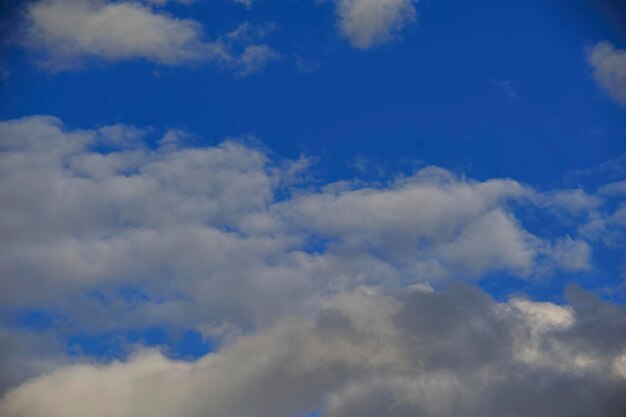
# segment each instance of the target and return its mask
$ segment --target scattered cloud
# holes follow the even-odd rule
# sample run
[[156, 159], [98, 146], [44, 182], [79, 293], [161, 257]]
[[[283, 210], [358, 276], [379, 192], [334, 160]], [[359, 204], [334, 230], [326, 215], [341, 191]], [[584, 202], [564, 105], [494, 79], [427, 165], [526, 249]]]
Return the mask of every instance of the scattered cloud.
[[[127, 360], [107, 365], [77, 364], [55, 354], [38, 363], [29, 360], [39, 341], [20, 334], [24, 342], [7, 344], [5, 357], [16, 358], [6, 383], [12, 386], [40, 373], [49, 374], [26, 382], [3, 397], [0, 414], [9, 416], [66, 415], [74, 411], [79, 415], [205, 415], [209, 405], [226, 417], [254, 408], [261, 415], [294, 415], [323, 408], [328, 416], [406, 413], [433, 415], [504, 415], [526, 408], [510, 409], [517, 400], [543, 407], [533, 382], [538, 378], [551, 378], [548, 387], [558, 397], [562, 386], [592, 390], [609, 413], [622, 404], [601, 402], [622, 385], [624, 342], [591, 339], [579, 327], [598, 317], [575, 305], [566, 307], [521, 300], [500, 304], [471, 289], [446, 291], [452, 282], [477, 280], [500, 271], [524, 279], [543, 279], [556, 272], [589, 273], [593, 267], [592, 243], [613, 229], [626, 226], [624, 205], [605, 214], [601, 194], [593, 195], [576, 188], [540, 191], [510, 179], [471, 180], [438, 167], [422, 167], [412, 174], [375, 182], [345, 181], [321, 185], [309, 180], [310, 157], [280, 161], [263, 148], [231, 139], [214, 146], [186, 145], [187, 133], [177, 130], [166, 132], [153, 148], [145, 140], [156, 131], [120, 124], [90, 129], [67, 129], [59, 118], [36, 116], [0, 122], [0, 235], [0, 309], [33, 308], [72, 318], [65, 325], [65, 332], [120, 331], [157, 326], [197, 330], [224, 348], [195, 362], [176, 362], [154, 352], [141, 352]], [[560, 232], [537, 232], [526, 224], [524, 212], [530, 210], [549, 217]], [[496, 400], [507, 392], [520, 393], [510, 402]], [[490, 337], [506, 343], [484, 344]], [[556, 401], [553, 407], [567, 407], [569, 403]]]
[[238, 53], [228, 36], [214, 41], [206, 41], [201, 24], [194, 20], [178, 18], [154, 8], [154, 3], [149, 4], [133, 1], [110, 2], [103, 0], [40, 0], [27, 7], [24, 45], [41, 52], [42, 64], [45, 68], [55, 71], [79, 67], [91, 59], [108, 62], [141, 59], [165, 65], [179, 65], [212, 61], [227, 67], [234, 67], [242, 76], [263, 68], [267, 62], [279, 54], [267, 45], [245, 44], [242, 52]]
[[240, 68], [239, 75], [244, 76], [263, 69], [267, 66], [268, 63], [276, 59], [280, 56], [276, 51], [267, 45], [253, 45], [251, 46], [247, 46], [237, 59]]
[[618, 49], [608, 42], [600, 42], [587, 51], [587, 58], [589, 63], [593, 69], [593, 77], [601, 88], [612, 98], [619, 103], [626, 104], [626, 50]]
[[[50, 117], [29, 117], [0, 123], [0, 190], [5, 197], [0, 203], [3, 214], [0, 262], [4, 273], [0, 303], [80, 312], [82, 318], [99, 317], [99, 309], [106, 310], [111, 324], [122, 314], [129, 326], [156, 322], [189, 327], [228, 322], [244, 328], [266, 323], [288, 311], [314, 308], [321, 294], [373, 284], [393, 287], [455, 279], [474, 280], [492, 272], [504, 271], [523, 278], [545, 274], [554, 269], [586, 271], [591, 252], [576, 236], [564, 241], [565, 236], [538, 236], [526, 228], [513, 207], [521, 205], [546, 207], [535, 190], [509, 179], [478, 181], [461, 178], [441, 168], [428, 167], [385, 184], [339, 182], [319, 188], [304, 185], [292, 192], [291, 187], [306, 180], [310, 158], [288, 161], [274, 161], [265, 151], [231, 140], [212, 147], [189, 147], [178, 140], [185, 135], [179, 131], [167, 132], [156, 149], [149, 149], [140, 139], [151, 131], [121, 124], [92, 130], [66, 130], [60, 120]], [[144, 302], [109, 304], [120, 287], [138, 288], [146, 294]], [[572, 199], [578, 208], [581, 198], [567, 199], [561, 194], [545, 194], [562, 206]], [[102, 295], [98, 303], [84, 295], [95, 291]]]
[[367, 49], [390, 41], [406, 26], [412, 23], [416, 20], [415, 0], [335, 0], [338, 19], [338, 25], [341, 32], [350, 42], [354, 46], [361, 49]]
[[156, 12], [149, 7], [136, 2], [120, 2], [112, 3], [96, 0], [83, 1], [69, 0], [41, 0], [28, 7], [27, 43], [32, 47], [44, 50], [47, 56], [46, 65], [52, 67], [63, 67], [74, 65], [74, 60], [93, 57], [111, 61], [136, 58], [141, 58], [159, 63], [173, 65], [202, 59], [219, 57], [221, 53], [219, 45], [207, 44], [202, 41], [202, 30], [199, 24], [193, 20], [178, 19], [163, 13]]
[[626, 180], [622, 181], [620, 181], [607, 184], [606, 185], [602, 187], [601, 192], [606, 194], [613, 195], [626, 195]]

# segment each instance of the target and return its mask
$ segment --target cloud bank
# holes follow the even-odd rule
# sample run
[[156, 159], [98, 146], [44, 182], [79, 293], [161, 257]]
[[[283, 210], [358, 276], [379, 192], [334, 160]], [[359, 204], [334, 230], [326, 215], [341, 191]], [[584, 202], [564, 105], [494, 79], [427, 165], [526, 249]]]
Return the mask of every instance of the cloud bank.
[[210, 354], [193, 363], [168, 360], [157, 352], [144, 351], [127, 361], [98, 366], [85, 364], [67, 367], [27, 382], [6, 394], [0, 402], [0, 412], [5, 417], [117, 416], [121, 417], [164, 416], [297, 416], [317, 411], [327, 417], [357, 416], [503, 416], [551, 415], [620, 417], [626, 408], [626, 315], [623, 307], [611, 306], [575, 289], [570, 296], [572, 304], [567, 306], [517, 299], [498, 304], [478, 290], [458, 285], [440, 293], [417, 289], [385, 294], [368, 287], [338, 296], [325, 304], [315, 321], [287, 317], [253, 336], [246, 336], [217, 353]]
[[[619, 183], [608, 184], [595, 195], [579, 189], [538, 190], [511, 179], [472, 180], [438, 167], [427, 167], [377, 183], [357, 180], [320, 184], [308, 180], [311, 158], [283, 160], [260, 146], [232, 138], [211, 146], [193, 146], [188, 134], [172, 129], [154, 141], [154, 130], [119, 124], [90, 129], [69, 129], [52, 116], [35, 116], [0, 122], [0, 272], [0, 312], [24, 309], [49, 312], [61, 321], [41, 333], [8, 326], [1, 329], [5, 362], [10, 369], [0, 404], [0, 416], [70, 416], [297, 416], [320, 411], [324, 416], [445, 416], [590, 415], [621, 416], [625, 409], [623, 393], [626, 382], [626, 318], [623, 307], [604, 302], [573, 288], [566, 304], [534, 302], [519, 296], [505, 302], [497, 301], [467, 283], [498, 273], [524, 280], [548, 279], [552, 274], [587, 274], [593, 270], [593, 249], [604, 238], [626, 227], [623, 205], [604, 207], [604, 196], [620, 191]], [[99, 332], [144, 329], [152, 326], [197, 330], [215, 345], [215, 351], [195, 361], [176, 361], [156, 351], [138, 349], [133, 356], [112, 362], [64, 355], [53, 332]], [[545, 217], [551, 228], [533, 228], [527, 218]]]

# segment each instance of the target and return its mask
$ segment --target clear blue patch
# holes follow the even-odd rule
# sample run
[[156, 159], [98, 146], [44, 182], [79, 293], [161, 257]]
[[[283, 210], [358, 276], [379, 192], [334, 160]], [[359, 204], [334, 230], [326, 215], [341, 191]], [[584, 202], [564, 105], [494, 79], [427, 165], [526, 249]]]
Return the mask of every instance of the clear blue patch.
[[28, 330], [39, 331], [51, 328], [59, 319], [59, 317], [45, 310], [31, 309], [19, 309], [15, 310], [7, 310], [0, 312], [0, 316], [5, 324], [12, 327], [20, 327]]
[[201, 334], [194, 330], [174, 330], [163, 327], [151, 327], [142, 330], [122, 331], [111, 331], [95, 333], [80, 333], [69, 336], [66, 343], [68, 353], [73, 356], [87, 356], [110, 359], [123, 359], [139, 347], [158, 348], [169, 358], [177, 359], [192, 360], [202, 357], [213, 350], [211, 344], [203, 339]]

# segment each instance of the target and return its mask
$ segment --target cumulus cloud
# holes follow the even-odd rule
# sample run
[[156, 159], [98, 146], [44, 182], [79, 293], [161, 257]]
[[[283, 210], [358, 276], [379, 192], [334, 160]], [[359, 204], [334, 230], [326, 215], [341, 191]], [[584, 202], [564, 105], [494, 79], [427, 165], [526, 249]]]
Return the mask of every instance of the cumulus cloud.
[[[265, 151], [231, 140], [212, 147], [189, 147], [180, 142], [181, 132], [168, 132], [157, 149], [149, 149], [140, 139], [150, 131], [127, 125], [106, 126], [95, 130], [67, 130], [57, 118], [31, 117], [0, 123], [0, 206], [2, 211], [0, 264], [5, 278], [1, 281], [0, 304], [71, 311], [83, 318], [75, 324], [97, 320], [100, 326], [115, 326], [123, 316], [125, 325], [167, 324], [208, 329], [228, 324], [249, 329], [289, 312], [315, 310], [320, 298], [362, 285], [400, 286], [453, 279], [476, 279], [493, 272], [504, 271], [522, 278], [548, 274], [553, 270], [575, 271], [589, 269], [591, 248], [576, 237], [536, 235], [524, 227], [513, 206], [536, 204], [533, 190], [512, 180], [471, 181], [434, 166], [380, 185], [341, 183], [290, 193], [290, 188], [309, 163], [306, 158], [294, 161], [274, 161]], [[116, 296], [119, 288], [131, 288], [143, 294], [138, 301]]]
[[[247, 45], [241, 56], [233, 50], [233, 46], [221, 38], [215, 41], [206, 41], [202, 26], [195, 20], [178, 18], [153, 8], [154, 3], [144, 4], [134, 1], [111, 2], [103, 0], [40, 0], [27, 7], [26, 17], [25, 44], [31, 48], [43, 52], [43, 66], [53, 70], [77, 67], [87, 60], [94, 59], [111, 62], [134, 59], [141, 59], [165, 65], [178, 65], [196, 62], [214, 61], [246, 74], [261, 68], [278, 54], [266, 45]], [[256, 56], [251, 56], [256, 50]]]
[[338, 25], [341, 32], [350, 42], [354, 46], [361, 49], [366, 49], [390, 41], [406, 26], [414, 22], [416, 18], [415, 0], [336, 0], [336, 12], [338, 16]]
[[594, 79], [605, 92], [616, 101], [626, 105], [626, 50], [618, 49], [608, 42], [600, 42], [588, 50], [587, 55], [588, 62], [592, 66]]
[[[539, 394], [524, 378], [554, 378], [554, 388], [579, 382], [602, 397], [623, 372], [623, 347], [615, 341], [608, 351], [587, 343], [582, 331], [567, 333], [594, 318], [591, 309], [579, 317], [576, 303], [566, 307], [518, 299], [500, 304], [472, 290], [440, 290], [453, 281], [471, 281], [502, 272], [524, 279], [548, 278], [551, 273], [589, 271], [593, 265], [592, 246], [575, 232], [584, 213], [595, 213], [605, 227], [626, 224], [623, 206], [604, 216], [600, 198], [578, 190], [539, 191], [511, 179], [472, 180], [433, 166], [381, 182], [344, 181], [317, 186], [307, 179], [311, 158], [280, 160], [261, 147], [233, 139], [211, 146], [189, 146], [186, 133], [173, 129], [155, 141], [156, 130], [121, 124], [89, 129], [68, 129], [57, 117], [35, 116], [0, 122], [0, 310], [41, 309], [64, 319], [63, 333], [122, 331], [158, 326], [198, 330], [222, 350], [192, 363], [174, 361], [146, 351], [120, 363], [63, 366], [69, 359], [40, 349], [55, 344], [14, 329], [0, 335], [12, 341], [3, 345], [8, 375], [0, 384], [15, 386], [26, 378], [47, 373], [6, 394], [0, 415], [134, 415], [206, 415], [208, 406], [226, 416], [260, 410], [255, 415], [296, 415], [322, 408], [331, 416], [355, 415], [372, 409], [387, 415], [422, 412], [428, 415], [490, 415], [501, 374], [489, 371], [501, 367], [511, 372], [504, 386], [521, 387], [520, 401], [534, 402]], [[547, 215], [569, 234], [539, 233], [526, 225], [524, 211]], [[479, 334], [508, 341], [500, 349], [475, 339]], [[459, 408], [442, 397], [470, 401]], [[496, 410], [505, 415], [512, 406], [502, 402]], [[469, 313], [449, 318], [458, 309]], [[568, 227], [562, 220], [580, 219]], [[452, 345], [468, 350], [452, 352]]]
[[458, 285], [438, 292], [409, 289], [391, 293], [374, 288], [363, 288], [329, 299], [314, 320], [289, 317], [194, 362], [172, 361], [153, 351], [140, 352], [127, 361], [101, 365], [84, 364], [65, 367], [25, 383], [7, 393], [0, 401], [0, 413], [6, 417], [117, 416], [121, 417], [162, 416], [291, 416], [317, 412], [329, 417], [357, 416], [503, 416], [552, 415], [621, 417], [626, 410], [626, 372], [626, 315], [623, 306], [609, 305], [575, 289], [570, 295], [570, 306], [516, 298], [500, 304], [478, 290]]

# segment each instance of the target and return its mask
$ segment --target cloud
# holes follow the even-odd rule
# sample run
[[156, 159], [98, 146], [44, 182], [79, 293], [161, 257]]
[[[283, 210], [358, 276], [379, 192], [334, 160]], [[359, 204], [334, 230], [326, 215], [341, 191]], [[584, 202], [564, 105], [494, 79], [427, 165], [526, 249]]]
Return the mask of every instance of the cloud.
[[0, 376], [0, 395], [4, 394], [7, 389], [18, 385], [26, 379], [50, 373], [57, 369], [70, 363], [65, 356], [58, 340], [52, 331], [28, 330], [6, 326], [0, 326], [0, 366], [3, 370]]
[[109, 2], [104, 0], [40, 0], [27, 7], [25, 37], [25, 45], [42, 53], [42, 66], [52, 70], [60, 70], [77, 67], [91, 59], [111, 62], [140, 59], [164, 65], [177, 65], [213, 61], [227, 67], [233, 67], [242, 73], [248, 74], [264, 67], [267, 62], [279, 54], [266, 45], [246, 45], [241, 55], [235, 51], [232, 44], [223, 38], [206, 42], [202, 26], [197, 21], [177, 18], [136, 1]]
[[622, 181], [620, 181], [607, 184], [606, 185], [602, 187], [601, 192], [606, 194], [613, 195], [626, 195], [626, 180]]
[[496, 179], [481, 182], [459, 179], [448, 171], [433, 167], [426, 167], [409, 178], [401, 178], [383, 188], [359, 187], [303, 195], [289, 201], [287, 213], [294, 223], [305, 225], [307, 229], [330, 241], [338, 252], [371, 258], [389, 260], [404, 276], [423, 279], [476, 278], [497, 270], [504, 270], [519, 276], [527, 276], [538, 273], [541, 256], [552, 258], [555, 252], [552, 247], [556, 242], [543, 241], [523, 228], [508, 205], [512, 203], [532, 204], [536, 196], [534, 190], [512, 180]]
[[190, 416], [212, 415], [224, 417], [250, 415], [262, 417], [303, 415], [317, 411], [326, 417], [361, 416], [494, 416], [560, 415], [620, 417], [626, 410], [626, 400], [622, 394], [626, 388], [626, 326], [624, 306], [610, 305], [572, 288], [567, 306], [516, 298], [501, 304], [475, 288], [454, 285], [443, 291], [402, 290], [391, 293], [375, 288], [363, 288], [340, 294], [326, 302], [314, 319], [285, 317], [264, 329], [193, 362], [172, 361], [153, 351], [142, 351], [126, 361], [102, 365], [81, 364], [65, 367], [27, 382], [7, 393], [0, 401], [0, 413], [5, 417], [108, 416], [128, 417], [185, 415]]
[[[569, 220], [601, 213], [602, 199], [578, 189], [538, 191], [510, 179], [471, 180], [434, 166], [378, 184], [345, 182], [291, 189], [305, 179], [310, 160], [276, 161], [263, 149], [232, 140], [210, 147], [187, 146], [185, 132], [167, 131], [156, 148], [145, 146], [144, 139], [155, 131], [121, 124], [85, 130], [67, 129], [59, 119], [41, 115], [0, 123], [0, 171], [1, 211], [2, 308], [38, 307], [72, 318], [71, 331], [143, 328], [154, 324], [197, 329], [223, 347], [194, 362], [174, 361], [155, 351], [140, 350], [129, 358], [108, 364], [65, 358], [57, 349], [41, 351], [42, 335], [50, 348], [55, 337], [14, 330], [3, 333], [4, 385], [14, 387], [0, 399], [0, 414], [12, 417], [91, 415], [139, 416], [202, 415], [298, 415], [320, 411], [326, 416], [370, 415], [483, 416], [526, 415], [530, 404], [534, 414], [620, 416], [625, 406], [619, 395], [626, 385], [626, 346], [623, 308], [604, 303], [574, 289], [568, 306], [515, 298], [503, 304], [471, 287], [446, 285], [452, 280], [475, 279], [500, 270], [529, 279], [553, 271], [589, 271], [592, 264], [591, 246], [579, 237], [539, 235], [528, 230], [517, 208], [524, 207]], [[624, 222], [621, 207], [601, 219], [608, 224]], [[130, 288], [138, 297], [121, 296]]]
[[135, 2], [106, 3], [98, 0], [81, 1], [67, 0], [43, 0], [29, 6], [28, 11], [29, 26], [27, 35], [28, 43], [34, 47], [43, 49], [49, 54], [48, 65], [55, 66], [63, 66], [70, 65], [74, 59], [85, 57], [96, 57], [111, 61], [135, 58], [140, 58], [165, 64], [177, 64], [209, 57], [217, 57], [221, 53], [217, 45], [206, 44], [201, 41], [202, 31], [199, 24], [191, 20], [178, 19], [165, 14], [157, 13], [150, 8]]
[[280, 56], [277, 52], [267, 45], [254, 45], [250, 46], [247, 46], [238, 58], [239, 65], [241, 68], [239, 74], [243, 76], [247, 75], [265, 68], [268, 63], [278, 58]]
[[601, 88], [612, 98], [619, 103], [626, 104], [626, 50], [617, 49], [611, 44], [607, 42], [600, 42], [587, 51], [587, 59], [593, 70], [593, 77]]
[[[143, 138], [152, 131], [126, 125], [107, 126], [91, 130], [67, 130], [57, 118], [39, 116], [0, 122], [0, 209], [3, 213], [0, 261], [4, 278], [0, 283], [0, 305], [49, 309], [81, 319], [72, 323], [79, 328], [97, 324], [101, 329], [125, 326], [169, 325], [208, 331], [225, 325], [249, 330], [288, 313], [315, 311], [321, 298], [362, 285], [382, 285], [390, 288], [451, 280], [474, 280], [500, 270], [522, 278], [545, 276], [556, 271], [588, 271], [592, 253], [589, 247], [576, 236], [540, 236], [527, 229], [514, 208], [521, 205], [544, 210], [533, 189], [508, 179], [477, 181], [461, 178], [441, 168], [429, 167], [385, 184], [333, 183], [321, 188], [297, 185], [306, 178], [307, 158], [291, 161], [274, 160], [263, 150], [232, 140], [210, 147], [185, 146], [183, 133], [176, 131], [168, 132], [155, 150], [143, 145]], [[136, 300], [120, 297], [118, 292], [129, 288], [143, 295]]]
[[602, 205], [602, 200], [598, 197], [591, 195], [580, 189], [568, 189], [564, 190], [555, 190], [545, 195], [543, 205], [548, 208], [562, 215], [577, 215], [587, 213], [597, 209]]
[[367, 49], [391, 40], [406, 26], [414, 22], [416, 18], [416, 11], [414, 5], [414, 0], [336, 0], [336, 12], [338, 16], [338, 25], [341, 32], [350, 42], [354, 46], [361, 49]]

